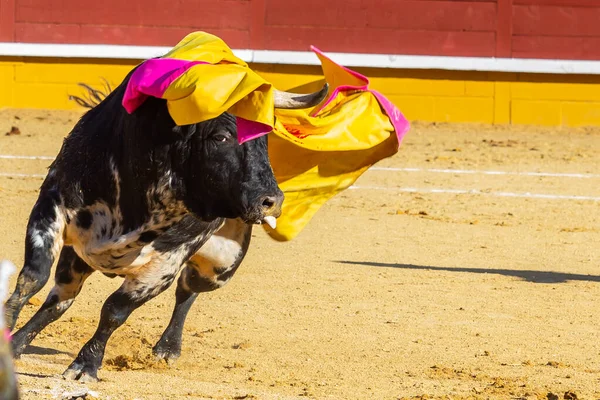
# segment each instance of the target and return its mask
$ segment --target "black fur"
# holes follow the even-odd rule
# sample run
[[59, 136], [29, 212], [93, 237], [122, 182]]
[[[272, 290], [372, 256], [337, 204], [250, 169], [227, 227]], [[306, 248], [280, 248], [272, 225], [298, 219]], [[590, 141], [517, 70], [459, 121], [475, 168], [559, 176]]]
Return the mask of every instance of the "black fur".
[[[103, 307], [98, 329], [65, 373], [66, 378], [95, 380], [109, 337], [127, 318], [132, 311], [163, 291], [171, 285], [180, 269], [223, 223], [224, 219], [240, 219], [249, 224], [259, 222], [267, 212], [277, 214], [283, 200], [269, 163], [266, 136], [242, 144], [238, 144], [236, 118], [226, 113], [206, 122], [178, 127], [170, 116], [165, 101], [150, 97], [131, 115], [121, 105], [130, 74], [118, 88], [83, 116], [65, 140], [41, 188], [39, 198], [30, 216], [25, 251], [25, 264], [20, 274], [15, 291], [7, 303], [7, 320], [12, 330], [23, 305], [46, 284], [54, 259], [65, 238], [73, 248], [67, 246], [62, 249], [55, 277], [55, 286], [43, 306], [25, 326], [15, 334], [14, 350], [17, 357], [45, 326], [59, 318], [70, 306], [86, 278], [97, 268], [110, 277], [125, 276], [124, 285], [109, 297]], [[178, 299], [173, 322], [162, 337], [181, 338], [180, 327], [195, 297], [191, 292], [213, 290], [216, 286], [194, 282], [193, 273], [187, 273], [187, 287], [178, 288]], [[242, 260], [249, 242], [250, 233], [234, 269], [225, 270], [218, 279], [227, 281]], [[128, 265], [139, 258], [144, 264], [127, 271]]]
[[170, 171], [176, 195], [200, 220], [209, 221], [221, 217], [232, 218], [241, 217], [249, 222], [256, 222], [260, 219], [261, 197], [268, 195], [281, 199], [283, 195], [277, 185], [268, 162], [267, 136], [239, 145], [237, 138], [236, 119], [231, 115], [226, 113], [214, 119], [193, 125], [177, 126], [169, 115], [165, 100], [150, 97], [130, 116], [121, 104], [125, 88], [123, 83], [102, 102], [83, 116], [64, 143], [59, 155], [50, 168], [56, 172], [50, 183], [59, 188], [69, 209], [104, 201], [110, 208], [116, 204], [116, 189], [109, 160], [114, 160], [121, 179], [120, 208], [125, 210], [123, 224], [126, 232], [134, 229], [148, 219], [150, 210], [146, 192]]
[[92, 223], [93, 219], [93, 217], [90, 211], [85, 209], [78, 212], [76, 218], [76, 225], [84, 229], [89, 229]]

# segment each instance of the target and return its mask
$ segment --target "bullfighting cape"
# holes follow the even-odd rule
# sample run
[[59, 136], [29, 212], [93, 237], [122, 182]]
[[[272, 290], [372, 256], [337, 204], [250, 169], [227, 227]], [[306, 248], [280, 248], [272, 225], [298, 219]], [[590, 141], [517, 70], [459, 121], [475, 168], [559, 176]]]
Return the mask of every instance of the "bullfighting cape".
[[311, 47], [320, 60], [325, 80], [329, 85], [329, 92], [325, 100], [314, 109], [294, 110], [274, 109], [273, 86], [249, 68], [244, 61], [236, 57], [228, 46], [218, 37], [202, 32], [195, 32], [187, 36], [167, 54], [160, 58], [148, 60], [141, 64], [131, 76], [122, 104], [130, 114], [149, 96], [166, 99], [169, 113], [178, 125], [198, 123], [228, 112], [237, 117], [238, 139], [241, 143], [269, 133], [269, 156], [276, 179], [285, 196], [281, 216], [277, 221], [277, 229], [263, 225], [270, 237], [280, 241], [292, 240], [302, 230], [325, 202], [338, 193], [348, 188], [373, 164], [396, 153], [409, 125], [399, 110], [381, 94], [369, 88], [369, 81], [365, 76], [334, 63], [315, 47]]

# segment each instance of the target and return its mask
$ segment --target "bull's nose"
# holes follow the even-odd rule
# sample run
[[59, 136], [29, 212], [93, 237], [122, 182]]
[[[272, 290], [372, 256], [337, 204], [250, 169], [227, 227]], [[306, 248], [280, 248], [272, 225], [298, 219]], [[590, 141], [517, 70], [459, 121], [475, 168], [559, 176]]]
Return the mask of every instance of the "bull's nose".
[[267, 196], [262, 199], [262, 204], [263, 208], [268, 209], [269, 209], [275, 206], [276, 202], [276, 197], [274, 196]]
[[282, 193], [279, 193], [275, 195], [270, 195], [262, 197], [260, 203], [263, 210], [264, 215], [270, 215], [278, 217], [280, 213], [284, 197]]

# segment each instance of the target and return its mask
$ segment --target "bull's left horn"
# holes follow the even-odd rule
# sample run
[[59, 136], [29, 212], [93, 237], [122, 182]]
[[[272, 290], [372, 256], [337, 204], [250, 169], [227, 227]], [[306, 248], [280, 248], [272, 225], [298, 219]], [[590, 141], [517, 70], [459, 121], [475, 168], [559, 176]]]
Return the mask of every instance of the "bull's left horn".
[[281, 91], [274, 89], [274, 107], [280, 109], [301, 109], [313, 107], [320, 103], [327, 95], [329, 87], [327, 82], [320, 91], [309, 94], [299, 94]]

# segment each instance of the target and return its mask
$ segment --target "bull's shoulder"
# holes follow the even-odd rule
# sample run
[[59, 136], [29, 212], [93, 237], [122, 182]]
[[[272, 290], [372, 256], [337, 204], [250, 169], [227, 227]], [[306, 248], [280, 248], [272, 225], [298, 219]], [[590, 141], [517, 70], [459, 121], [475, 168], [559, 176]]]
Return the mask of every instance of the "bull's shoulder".
[[203, 244], [224, 224], [224, 219], [220, 218], [209, 222], [200, 220], [191, 214], [187, 214], [179, 221], [160, 234], [149, 232], [145, 234], [150, 235], [156, 235], [155, 239], [152, 241], [152, 245], [157, 251], [168, 252], [185, 244], [189, 244], [191, 246], [200, 242]]

